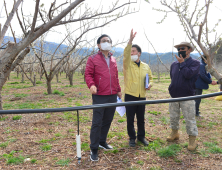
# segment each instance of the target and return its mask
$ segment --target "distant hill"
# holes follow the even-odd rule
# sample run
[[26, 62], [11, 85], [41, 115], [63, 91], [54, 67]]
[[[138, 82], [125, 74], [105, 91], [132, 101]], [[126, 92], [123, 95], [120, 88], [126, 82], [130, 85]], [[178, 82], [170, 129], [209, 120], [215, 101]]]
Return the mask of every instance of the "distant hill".
[[[144, 52], [142, 52], [141, 59], [144, 62], [149, 63], [153, 65], [157, 64], [158, 60], [156, 54]], [[51, 54], [53, 54], [59, 44], [54, 42], [50, 42], [46, 41], [43, 46], [44, 52]], [[176, 60], [174, 56], [173, 58], [172, 56], [172, 52], [168, 52], [164, 53], [158, 53], [158, 56], [161, 58], [162, 62], [166, 64], [171, 63]], [[114, 58], [122, 55], [124, 50], [123, 48], [119, 47], [114, 47], [112, 50]], [[79, 50], [78, 49], [78, 54], [82, 56], [89, 55], [93, 49], [92, 48], [88, 49], [87, 48], [83, 48]], [[65, 54], [68, 47], [67, 45], [62, 44], [59, 48], [56, 54], [56, 55]], [[3, 44], [5, 44], [8, 40], [12, 42], [14, 42], [14, 38], [9, 36], [5, 36], [4, 39]], [[196, 59], [200, 56], [199, 55], [198, 53], [192, 53], [191, 56], [192, 57]], [[40, 49], [40, 41], [37, 41], [36, 44], [35, 48]], [[122, 58], [117, 61], [119, 63], [117, 64], [122, 64], [123, 60], [123, 58]], [[18, 42], [21, 40], [17, 38], [16, 41]], [[30, 53], [32, 54], [33, 52], [31, 51]], [[173, 54], [175, 56], [176, 53]]]

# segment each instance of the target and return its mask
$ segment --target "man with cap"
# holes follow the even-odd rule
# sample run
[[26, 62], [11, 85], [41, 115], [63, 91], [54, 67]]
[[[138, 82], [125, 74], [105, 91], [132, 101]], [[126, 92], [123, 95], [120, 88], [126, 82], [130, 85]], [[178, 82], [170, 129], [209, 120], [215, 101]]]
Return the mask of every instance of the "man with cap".
[[[186, 42], [182, 42], [179, 44], [174, 46], [178, 51], [178, 55], [179, 56], [175, 55], [177, 61], [173, 62], [171, 66], [170, 71], [171, 83], [169, 87], [169, 92], [172, 98], [177, 98], [181, 97], [194, 96], [195, 94], [195, 83], [197, 79], [200, 66], [200, 62], [190, 57], [190, 53], [194, 51], [194, 47], [190, 43]], [[189, 139], [188, 150], [193, 151], [197, 148], [197, 143], [195, 142], [198, 131], [196, 123], [195, 114], [195, 100], [190, 100], [188, 101], [174, 102], [169, 104], [170, 120], [170, 126], [172, 130], [171, 134], [167, 137], [167, 141], [173, 141], [179, 139], [179, 134], [178, 132], [179, 128], [180, 110], [181, 108], [186, 124], [186, 129], [188, 136], [189, 134]]]
[[[85, 71], [85, 75], [86, 83], [92, 95], [93, 104], [116, 103], [117, 101], [117, 95], [120, 99], [122, 95], [118, 77], [118, 73], [116, 61], [110, 52], [112, 45], [112, 40], [108, 35], [104, 34], [99, 37], [97, 41], [97, 45], [99, 49], [98, 53], [93, 55], [88, 58]], [[91, 153], [90, 159], [93, 161], [98, 161], [98, 147], [108, 150], [113, 149], [112, 146], [108, 145], [106, 141], [107, 136], [115, 111], [115, 106], [110, 108], [101, 108], [93, 109], [93, 116], [90, 137], [91, 145], [90, 143]]]

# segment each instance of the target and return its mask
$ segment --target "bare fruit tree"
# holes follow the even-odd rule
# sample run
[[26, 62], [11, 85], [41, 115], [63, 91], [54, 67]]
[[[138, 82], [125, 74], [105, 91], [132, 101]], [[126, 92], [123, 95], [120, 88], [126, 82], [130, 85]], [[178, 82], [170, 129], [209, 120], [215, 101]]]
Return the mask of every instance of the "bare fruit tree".
[[[5, 23], [1, 29], [0, 25], [0, 46], [1, 46], [5, 35], [10, 25], [13, 36], [15, 35], [13, 29], [12, 25], [10, 24], [16, 12], [17, 19], [20, 25], [21, 29], [23, 33], [22, 39], [18, 42], [7, 42], [7, 49], [0, 51], [0, 92], [1, 93], [3, 85], [4, 85], [11, 71], [23, 60], [25, 56], [29, 53], [30, 49], [29, 45], [32, 43], [42, 35], [50, 30], [51, 28], [69, 23], [76, 23], [82, 21], [89, 21], [93, 19], [98, 21], [105, 18], [107, 23], [115, 20], [131, 13], [134, 13], [129, 10], [129, 5], [136, 2], [129, 1], [126, 3], [121, 3], [118, 0], [114, 3], [108, 8], [105, 9], [99, 5], [98, 9], [91, 9], [84, 1], [86, 0], [70, 0], [68, 3], [67, 1], [60, 4], [58, 4], [54, 0], [48, 10], [43, 9], [44, 4], [40, 4], [40, 0], [36, 0], [34, 5], [29, 7], [34, 11], [32, 16], [23, 14], [23, 9], [21, 4], [22, 0], [15, 0], [13, 7], [11, 11], [7, 16]], [[2, 98], [0, 93], [0, 104], [0, 109], [2, 109]], [[5, 2], [5, 11], [7, 11], [7, 5]], [[21, 10], [21, 13], [17, 12]], [[9, 2], [13, 3], [12, 0]], [[9, 0], [7, 0], [8, 4]]]
[[[217, 46], [218, 48], [213, 51], [213, 48], [221, 38], [216, 32], [216, 28], [221, 20], [219, 19], [217, 23], [214, 24], [216, 25], [209, 25], [208, 19], [209, 9], [210, 11], [210, 6], [213, 2], [213, 0], [209, 0], [201, 1], [197, 0], [193, 1], [187, 0], [183, 1], [179, 0], [160, 0], [160, 2], [163, 6], [167, 8], [169, 10], [161, 9], [155, 9], [155, 10], [166, 13], [162, 21], [160, 22], [163, 22], [165, 18], [166, 20], [167, 14], [172, 12], [176, 14], [177, 14], [178, 17], [185, 31], [187, 36], [198, 52], [201, 54], [201, 51], [207, 58], [207, 64], [206, 68], [208, 72], [209, 72], [217, 79], [220, 84], [222, 84], [222, 76], [213, 66], [212, 61], [214, 54], [216, 54], [218, 49], [220, 48], [221, 44]], [[209, 37], [212, 36], [212, 33], [214, 38], [213, 42]]]

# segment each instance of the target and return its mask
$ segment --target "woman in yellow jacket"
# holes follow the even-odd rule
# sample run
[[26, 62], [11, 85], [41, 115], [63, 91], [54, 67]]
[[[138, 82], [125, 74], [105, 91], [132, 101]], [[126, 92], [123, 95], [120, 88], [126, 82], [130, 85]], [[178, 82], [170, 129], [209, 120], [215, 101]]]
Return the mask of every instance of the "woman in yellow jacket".
[[[125, 97], [125, 101], [133, 101], [146, 100], [146, 90], [150, 90], [152, 86], [153, 81], [152, 74], [151, 70], [148, 65], [140, 60], [141, 53], [141, 48], [137, 45], [132, 45], [132, 42], [135, 37], [136, 33], [136, 31], [134, 34], [132, 29], [131, 31], [130, 38], [128, 44], [124, 50], [123, 68], [124, 78]], [[145, 139], [145, 126], [144, 119], [145, 109], [145, 105], [137, 105], [135, 106], [126, 106], [127, 125], [127, 129], [129, 137], [129, 146], [133, 147], [135, 146], [135, 142], [136, 136], [134, 126], [134, 119], [136, 113], [137, 119], [137, 140], [141, 142], [146, 146], [150, 143]], [[147, 73], [149, 77], [149, 83], [148, 88], [145, 88], [144, 82], [146, 75]]]

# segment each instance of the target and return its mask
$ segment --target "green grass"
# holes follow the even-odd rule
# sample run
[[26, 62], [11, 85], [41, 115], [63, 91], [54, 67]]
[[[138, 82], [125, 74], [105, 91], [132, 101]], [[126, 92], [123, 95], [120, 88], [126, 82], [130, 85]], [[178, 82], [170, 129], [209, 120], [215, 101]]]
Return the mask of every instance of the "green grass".
[[33, 164], [37, 162], [37, 159], [31, 159], [31, 163]]
[[25, 157], [24, 157], [21, 155], [20, 155], [17, 157], [16, 158], [13, 154], [17, 152], [15, 151], [11, 151], [10, 154], [3, 154], [3, 158], [7, 159], [6, 160], [6, 163], [9, 164], [20, 164], [24, 162]]
[[158, 167], [155, 166], [153, 167], [151, 167], [150, 170], [162, 170], [162, 168], [157, 166]]
[[[63, 116], [62, 117], [70, 122], [77, 122], [77, 115], [72, 113], [73, 112], [65, 112]], [[88, 116], [80, 115], [79, 116], [79, 121], [85, 123], [91, 121], [91, 120]]]
[[52, 149], [52, 145], [50, 144], [45, 144], [42, 146], [40, 146], [40, 149], [43, 151], [47, 151]]
[[8, 139], [8, 141], [12, 142], [16, 142], [18, 140], [16, 139]]
[[20, 93], [22, 94], [14, 94], [15, 97], [22, 97], [20, 98], [28, 96], [28, 94]]
[[111, 153], [115, 154], [119, 152], [119, 150], [115, 148], [112, 150], [104, 151], [105, 154], [110, 153]]
[[109, 138], [114, 138], [112, 137], [117, 136], [117, 139], [123, 139], [128, 135], [124, 132], [118, 131], [116, 132], [109, 132], [107, 136]]
[[36, 81], [36, 84], [42, 84], [42, 81]]
[[186, 148], [188, 147], [188, 142], [186, 142], [180, 145], [183, 147], [187, 147]]
[[222, 149], [220, 147], [216, 146], [213, 146], [209, 148], [208, 151], [213, 154], [222, 153]]
[[3, 108], [7, 110], [10, 109], [38, 109], [42, 108], [42, 104], [40, 103], [22, 102], [24, 103], [13, 104], [15, 105], [8, 103], [3, 104]]
[[211, 128], [219, 123], [213, 122], [209, 122], [208, 124], [209, 128]]
[[161, 157], [170, 157], [178, 155], [177, 154], [181, 149], [181, 147], [180, 146], [176, 144], [171, 144], [173, 145], [170, 145], [166, 147], [162, 148], [157, 151], [157, 154]]
[[2, 148], [6, 148], [8, 146], [9, 142], [2, 142], [4, 143], [0, 143], [0, 147]]
[[11, 86], [7, 86], [7, 88], [13, 88], [20, 89], [24, 88], [33, 87], [29, 85], [13, 85]]
[[126, 121], [126, 119], [124, 118], [120, 119], [119, 118], [118, 122], [121, 123]]
[[15, 120], [19, 120], [23, 117], [20, 115], [15, 115], [17, 116], [13, 116], [12, 119]]
[[57, 160], [56, 164], [62, 166], [68, 166], [70, 161], [69, 159], [62, 159], [58, 161]]
[[222, 148], [218, 147], [216, 143], [214, 142], [215, 143], [209, 142], [204, 142], [204, 144], [203, 142], [204, 146], [208, 147], [207, 152], [214, 154], [218, 153], [222, 153]]
[[20, 77], [13, 77], [13, 79], [20, 79]]
[[13, 108], [13, 104], [9, 103], [3, 103], [3, 108], [7, 110]]
[[83, 106], [81, 103], [77, 102], [74, 104], [77, 106]]
[[160, 118], [161, 122], [166, 125], [167, 124], [169, 124], [169, 120], [171, 120], [167, 117], [164, 117], [164, 116]]
[[52, 140], [50, 139], [41, 139], [41, 140], [37, 142], [42, 143], [46, 143]]
[[56, 132], [55, 137], [59, 137], [63, 135], [61, 133], [57, 133]]
[[148, 111], [148, 113], [155, 115], [161, 114], [161, 112], [153, 111]]
[[213, 147], [217, 144], [210, 142], [203, 142], [204, 146], [209, 147]]
[[54, 90], [53, 93], [53, 94], [57, 94], [61, 96], [64, 96], [65, 95], [64, 92], [62, 92], [58, 90]]
[[51, 114], [47, 113], [45, 116], [46, 119], [49, 119], [51, 116]]
[[19, 82], [10, 82], [12, 83], [8, 83], [11, 84], [19, 84]]
[[19, 109], [38, 109], [42, 108], [42, 104], [41, 103], [37, 103], [23, 102], [25, 103], [18, 104], [17, 107]]
[[154, 150], [155, 151], [161, 147], [161, 143], [160, 140], [154, 140], [153, 142], [149, 142], [149, 144], [150, 145], [139, 148], [142, 150], [149, 151]]
[[201, 149], [200, 148], [198, 152], [201, 156], [205, 157], [209, 157], [209, 155], [207, 153], [206, 149], [202, 148]]
[[4, 121], [9, 117], [6, 116], [4, 117], [0, 117], [0, 121]]
[[140, 160], [139, 161], [138, 159], [137, 164], [142, 165], [144, 164], [144, 161]]
[[89, 145], [88, 143], [83, 142], [81, 145], [81, 149], [85, 151], [90, 150]]

